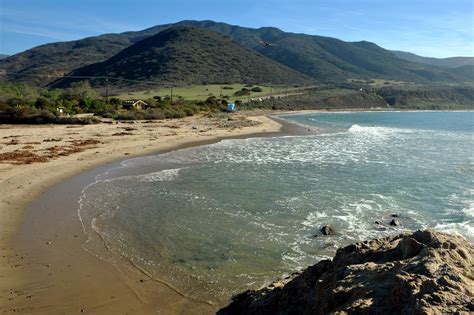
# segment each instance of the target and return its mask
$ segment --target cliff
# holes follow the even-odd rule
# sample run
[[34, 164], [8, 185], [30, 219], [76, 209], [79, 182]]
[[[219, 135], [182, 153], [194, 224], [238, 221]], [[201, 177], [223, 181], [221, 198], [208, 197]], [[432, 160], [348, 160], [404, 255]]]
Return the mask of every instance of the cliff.
[[338, 250], [333, 260], [324, 260], [310, 267], [293, 277], [276, 282], [269, 286], [259, 290], [247, 291], [236, 296], [228, 306], [217, 312], [221, 315], [228, 314], [430, 314], [474, 312], [473, 292], [474, 288], [474, 246], [463, 238], [429, 230], [417, 232], [357, 243]]

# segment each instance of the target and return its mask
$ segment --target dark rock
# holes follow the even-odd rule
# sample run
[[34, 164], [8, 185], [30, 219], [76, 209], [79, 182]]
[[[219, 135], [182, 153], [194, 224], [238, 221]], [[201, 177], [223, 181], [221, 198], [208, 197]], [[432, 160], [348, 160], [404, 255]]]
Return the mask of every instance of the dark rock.
[[389, 224], [391, 226], [401, 226], [401, 221], [395, 218], [391, 220]]
[[321, 229], [321, 233], [324, 235], [334, 235], [334, 231], [330, 226], [326, 225], [324, 225]]
[[413, 257], [419, 254], [424, 245], [413, 238], [409, 237], [406, 237], [401, 240], [398, 246], [402, 253], [402, 259], [408, 259]]
[[352, 244], [338, 250], [333, 260], [324, 260], [315, 265], [309, 267], [301, 273], [290, 278], [275, 282], [272, 286], [257, 290], [249, 290], [234, 297], [229, 305], [217, 312], [217, 314], [389, 314], [441, 314], [448, 313], [467, 314], [473, 311], [472, 293], [474, 285], [472, 275], [474, 264], [474, 246], [461, 237], [428, 230], [416, 232], [410, 235], [404, 234]]
[[378, 225], [377, 226], [376, 229], [382, 231], [382, 230], [386, 230], [387, 228], [386, 224], [381, 221], [377, 220], [373, 222], [375, 223], [374, 224]]
[[391, 214], [390, 217], [394, 218], [398, 218], [401, 216], [397, 214]]

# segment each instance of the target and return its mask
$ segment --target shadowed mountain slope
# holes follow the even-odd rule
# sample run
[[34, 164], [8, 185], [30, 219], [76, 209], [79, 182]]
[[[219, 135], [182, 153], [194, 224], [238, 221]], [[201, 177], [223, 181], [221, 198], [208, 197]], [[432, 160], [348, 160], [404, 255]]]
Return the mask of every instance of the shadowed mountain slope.
[[[148, 81], [156, 82], [161, 85], [177, 85], [223, 83], [244, 82], [250, 83], [299, 84], [310, 83], [313, 79], [260, 55], [254, 51], [246, 48], [219, 33], [204, 29], [183, 26], [170, 28], [136, 43], [106, 61], [86, 66], [73, 71], [72, 76], [112, 77], [126, 79], [124, 80], [111, 81], [111, 85], [132, 86], [136, 88], [145, 83], [129, 81], [127, 80]], [[52, 85], [56, 87], [63, 87], [69, 85], [74, 79], [61, 79]], [[105, 81], [100, 79], [90, 81], [95, 85], [102, 85]]]
[[[183, 21], [173, 24], [160, 25], [140, 31], [117, 34], [107, 34], [75, 41], [49, 44], [36, 47], [19, 54], [0, 60], [0, 69], [7, 71], [6, 80], [11, 81], [22, 81], [44, 86], [54, 80], [53, 76], [60, 76], [82, 67], [107, 60], [129, 46], [171, 27], [190, 26], [212, 30], [228, 36], [238, 43], [288, 67], [322, 82], [342, 82], [348, 79], [363, 78], [375, 78], [426, 83], [435, 82], [461, 83], [474, 81], [474, 75], [470, 68], [452, 69], [438, 63], [435, 65], [427, 64], [426, 59], [411, 59], [402, 54], [384, 49], [370, 42], [345, 42], [334, 38], [302, 34], [288, 33], [273, 27], [265, 27], [254, 29], [210, 21]], [[186, 81], [184, 77], [180, 81]]]

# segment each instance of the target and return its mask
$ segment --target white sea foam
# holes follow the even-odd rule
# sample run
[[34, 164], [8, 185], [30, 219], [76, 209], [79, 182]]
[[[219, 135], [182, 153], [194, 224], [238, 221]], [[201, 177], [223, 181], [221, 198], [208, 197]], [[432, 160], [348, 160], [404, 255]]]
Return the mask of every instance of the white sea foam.
[[329, 216], [326, 213], [317, 211], [319, 212], [312, 212], [307, 215], [305, 219], [300, 223], [304, 226], [314, 228], [317, 224], [321, 224], [321, 221]]
[[179, 173], [183, 168], [178, 168], [174, 169], [169, 169], [157, 172], [150, 173], [142, 175], [136, 177], [137, 180], [143, 182], [156, 182], [173, 181], [177, 179], [179, 175]]
[[440, 223], [436, 224], [435, 229], [448, 233], [459, 235], [463, 236], [464, 237], [471, 242], [474, 242], [474, 227], [473, 223], [469, 221], [464, 221], [466, 222], [452, 223]]
[[470, 201], [467, 207], [463, 208], [462, 211], [465, 215], [469, 217], [474, 218], [474, 201]]
[[414, 131], [410, 129], [393, 128], [389, 127], [371, 126], [362, 126], [357, 124], [353, 124], [348, 130], [349, 133], [357, 134], [362, 133], [370, 135], [378, 136], [382, 136], [391, 135], [398, 133], [413, 133]]

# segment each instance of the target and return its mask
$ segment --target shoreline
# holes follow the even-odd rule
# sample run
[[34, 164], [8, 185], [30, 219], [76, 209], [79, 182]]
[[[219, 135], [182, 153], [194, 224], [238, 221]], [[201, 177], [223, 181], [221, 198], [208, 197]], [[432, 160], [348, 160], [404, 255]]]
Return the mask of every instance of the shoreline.
[[457, 109], [449, 110], [451, 109], [441, 110], [427, 110], [405, 109], [407, 110], [396, 108], [398, 109], [374, 108], [362, 108], [358, 109], [352, 108], [344, 109], [340, 109], [332, 110], [316, 109], [312, 110], [313, 109], [304, 110], [286, 111], [282, 111], [278, 112], [277, 116], [289, 116], [302, 114], [319, 113], [329, 113], [333, 114], [342, 113], [366, 112], [385, 113], [394, 113], [409, 112], [420, 113], [449, 112], [474, 112], [474, 109]]
[[[173, 120], [164, 122], [166, 131], [174, 133], [159, 141], [139, 141], [120, 138], [117, 142], [125, 141], [110, 154], [105, 148], [97, 154], [96, 147], [89, 148], [82, 152], [59, 158], [50, 162], [13, 166], [12, 169], [21, 170], [1, 182], [0, 187], [10, 195], [0, 198], [0, 247], [3, 253], [0, 259], [0, 313], [74, 313], [79, 312], [104, 314], [113, 313], [147, 313], [160, 311], [165, 314], [177, 314], [186, 312], [190, 308], [204, 314], [213, 314], [220, 305], [207, 301], [198, 301], [187, 298], [169, 285], [152, 278], [133, 266], [121, 268], [103, 261], [82, 249], [85, 239], [75, 211], [68, 211], [77, 201], [81, 185], [88, 184], [94, 176], [131, 158], [148, 156], [217, 142], [226, 139], [261, 137], [307, 134], [307, 130], [280, 117], [316, 112], [325, 113], [337, 113], [332, 111], [301, 111], [279, 112], [269, 112], [244, 114], [245, 118], [256, 118], [262, 125], [233, 129], [220, 128], [213, 133], [197, 137], [201, 131], [194, 130], [194, 118], [182, 120], [187, 130], [175, 129]], [[11, 126], [18, 129], [67, 129], [54, 126]], [[114, 127], [120, 128], [139, 127], [135, 124], [124, 123]], [[0, 164], [0, 174], [12, 174]], [[143, 128], [150, 127], [144, 122], [140, 122]], [[49, 193], [55, 190], [56, 200]], [[57, 200], [58, 192], [65, 199]], [[75, 290], [69, 289], [73, 281]], [[6, 129], [0, 126], [0, 134]]]
[[[160, 141], [124, 141], [120, 139], [112, 144], [117, 146], [110, 151], [110, 142], [102, 147], [94, 147], [79, 153], [59, 158], [48, 162], [6, 167], [1, 164], [0, 173], [4, 179], [0, 185], [1, 189], [9, 193], [0, 200], [0, 219], [1, 225], [0, 244], [3, 254], [0, 258], [0, 309], [1, 313], [18, 312], [42, 312], [57, 313], [85, 311], [80, 305], [95, 305], [95, 311], [102, 313], [113, 313], [127, 309], [131, 311], [148, 312], [152, 308], [167, 302], [178, 303], [178, 306], [170, 309], [164, 308], [165, 312], [178, 313], [190, 307], [189, 301], [173, 292], [168, 292], [164, 285], [143, 285], [143, 275], [137, 275], [135, 282], [142, 284], [139, 289], [132, 287], [136, 284], [116, 273], [124, 273], [106, 264], [82, 249], [81, 244], [84, 240], [77, 228], [77, 215], [61, 209], [54, 210], [52, 215], [45, 215], [49, 221], [49, 228], [41, 212], [31, 215], [32, 209], [52, 188], [64, 186], [65, 182], [83, 179], [95, 171], [108, 168], [130, 158], [139, 157], [217, 142], [225, 139], [280, 135], [286, 130], [292, 133], [296, 127], [269, 117], [264, 113], [243, 114], [244, 119], [254, 120], [260, 124], [239, 128], [222, 128], [210, 131], [201, 136], [194, 128], [195, 118], [182, 119], [182, 124], [194, 127], [182, 133], [173, 126], [165, 126], [166, 132], [173, 130], [173, 134]], [[66, 126], [14, 126], [0, 126], [0, 132], [37, 128], [43, 130], [59, 129], [65, 132]], [[72, 280], [88, 292], [80, 296], [82, 290], [71, 293], [67, 292]], [[66, 200], [52, 202], [63, 205], [75, 194], [68, 190], [64, 195]], [[93, 282], [85, 280], [78, 281], [67, 274], [87, 278], [93, 278], [99, 280]], [[208, 303], [201, 309], [205, 313], [213, 312], [216, 308]], [[144, 296], [154, 291], [162, 295], [161, 299], [153, 295], [154, 300]], [[65, 269], [62, 261], [67, 254], [72, 258], [66, 265], [70, 270]], [[77, 302], [72, 301], [65, 303], [64, 298], [72, 294]], [[61, 248], [64, 252], [54, 254], [54, 248]], [[74, 226], [72, 220], [76, 220], [76, 226], [69, 230], [64, 228]], [[74, 269], [73, 263], [79, 262], [84, 265], [79, 265]], [[165, 121], [165, 123], [173, 124], [177, 121]], [[90, 128], [95, 126], [84, 126], [76, 128]], [[53, 268], [62, 265], [61, 270]], [[116, 296], [122, 297], [118, 303]], [[64, 241], [55, 241], [62, 237]], [[77, 189], [77, 181], [73, 186]], [[67, 248], [72, 244], [74, 248]]]

